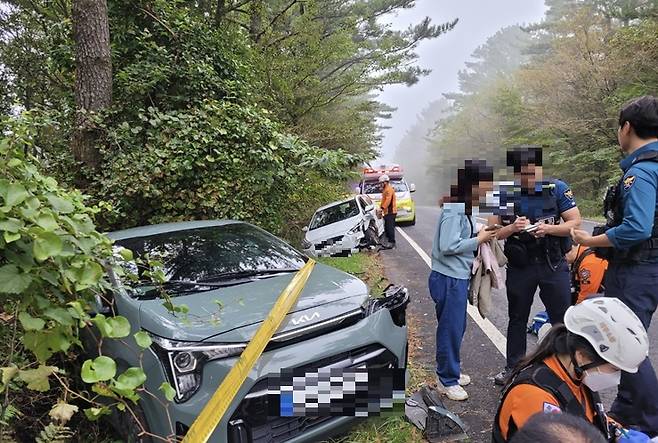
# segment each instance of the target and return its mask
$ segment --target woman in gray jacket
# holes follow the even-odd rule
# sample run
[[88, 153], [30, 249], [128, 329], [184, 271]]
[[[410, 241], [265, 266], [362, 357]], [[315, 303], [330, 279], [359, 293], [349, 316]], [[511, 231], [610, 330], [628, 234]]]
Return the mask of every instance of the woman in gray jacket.
[[479, 206], [479, 202], [484, 199], [485, 193], [493, 188], [493, 169], [483, 161], [467, 160], [463, 169], [459, 169], [457, 184], [451, 187], [451, 194], [443, 200], [443, 207], [438, 223], [432, 250], [432, 269], [429, 279], [429, 290], [434, 303], [438, 323], [436, 333], [437, 389], [453, 400], [466, 400], [469, 394], [461, 387], [470, 383], [470, 377], [461, 373], [460, 349], [466, 325], [466, 312], [468, 300], [468, 289], [472, 264], [479, 245], [496, 237], [496, 231], [482, 230], [476, 234], [472, 214]]

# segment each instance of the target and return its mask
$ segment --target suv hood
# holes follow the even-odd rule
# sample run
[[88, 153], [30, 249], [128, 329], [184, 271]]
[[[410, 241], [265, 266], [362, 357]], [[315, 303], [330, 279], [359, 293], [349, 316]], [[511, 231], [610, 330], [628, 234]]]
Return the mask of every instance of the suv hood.
[[[183, 341], [246, 342], [250, 340], [259, 326], [269, 313], [280, 294], [293, 278], [291, 273], [215, 290], [172, 298], [174, 305], [188, 305], [189, 311], [186, 319], [182, 314], [173, 315], [163, 305], [163, 299], [143, 301], [140, 306], [140, 321], [142, 328], [156, 335], [170, 339]], [[367, 287], [363, 281], [339, 270], [317, 263], [296, 304], [284, 320], [277, 333], [287, 331], [327, 320], [360, 308], [369, 296]]]
[[314, 244], [337, 236], [342, 236], [357, 225], [363, 218], [360, 214], [353, 217], [312, 230], [306, 232], [305, 236], [306, 240]]

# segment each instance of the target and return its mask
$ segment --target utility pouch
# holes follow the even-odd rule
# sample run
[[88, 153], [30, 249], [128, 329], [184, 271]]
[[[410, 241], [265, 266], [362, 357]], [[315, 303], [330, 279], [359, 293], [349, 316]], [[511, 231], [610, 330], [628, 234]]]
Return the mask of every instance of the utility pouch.
[[518, 268], [523, 268], [527, 266], [529, 262], [529, 255], [527, 247], [525, 244], [519, 241], [509, 240], [505, 242], [504, 253], [508, 260], [508, 264], [513, 267]]

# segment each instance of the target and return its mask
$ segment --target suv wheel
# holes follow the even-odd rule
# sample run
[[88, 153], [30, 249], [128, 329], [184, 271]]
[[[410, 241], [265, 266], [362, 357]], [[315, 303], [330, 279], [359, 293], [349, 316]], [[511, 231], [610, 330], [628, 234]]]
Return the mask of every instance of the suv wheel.
[[374, 245], [372, 246], [379, 244], [379, 237], [378, 237], [376, 228], [372, 223], [365, 232], [365, 236], [364, 240], [365, 240], [367, 245]]

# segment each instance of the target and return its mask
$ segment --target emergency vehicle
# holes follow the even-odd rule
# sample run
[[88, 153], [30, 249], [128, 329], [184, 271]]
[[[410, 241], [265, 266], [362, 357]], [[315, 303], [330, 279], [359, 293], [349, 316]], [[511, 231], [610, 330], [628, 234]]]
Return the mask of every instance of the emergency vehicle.
[[368, 166], [364, 168], [361, 180], [355, 191], [359, 194], [364, 194], [371, 198], [379, 208], [382, 196], [381, 191], [381, 185], [378, 181], [379, 177], [385, 174], [389, 176], [391, 185], [395, 189], [397, 202], [397, 211], [396, 222], [414, 225], [416, 221], [415, 203], [410, 194], [416, 191], [415, 184], [408, 184], [404, 177], [403, 170], [401, 166], [397, 164], [385, 165], [375, 168]]

